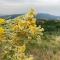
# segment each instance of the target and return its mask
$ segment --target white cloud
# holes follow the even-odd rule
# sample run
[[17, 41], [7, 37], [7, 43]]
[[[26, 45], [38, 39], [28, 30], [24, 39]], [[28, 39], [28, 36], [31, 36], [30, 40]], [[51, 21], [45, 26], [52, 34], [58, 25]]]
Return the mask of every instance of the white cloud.
[[60, 0], [0, 0], [0, 14], [12, 14], [16, 13], [14, 14], [18, 13], [16, 14], [20, 13], [24, 13], [25, 12], [32, 7], [36, 8], [38, 12], [50, 13], [53, 14], [60, 15], [59, 10], [60, 12]]
[[52, 5], [50, 4], [55, 5], [59, 3], [59, 0], [38, 0], [41, 4], [46, 5]]

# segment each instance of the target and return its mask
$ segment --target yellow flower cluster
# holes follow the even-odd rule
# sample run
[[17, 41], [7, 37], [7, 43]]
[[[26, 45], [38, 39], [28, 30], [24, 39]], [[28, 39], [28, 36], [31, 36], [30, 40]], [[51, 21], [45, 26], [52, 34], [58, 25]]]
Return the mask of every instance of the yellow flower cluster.
[[25, 43], [23, 46], [19, 46], [18, 49], [19, 58], [18, 56], [19, 60], [25, 60], [25, 52], [26, 48]]
[[23, 46], [18, 47], [18, 52], [20, 53], [24, 53], [26, 49], [25, 43]]
[[4, 34], [5, 30], [1, 27], [0, 28], [0, 34]]
[[[14, 23], [17, 23], [13, 26], [13, 30], [20, 30], [18, 29], [23, 30], [26, 29], [24, 28], [28, 29], [30, 25], [35, 26], [36, 26], [36, 19], [34, 18], [35, 15], [34, 10], [32, 10], [24, 16], [23, 19], [18, 18], [17, 20], [18, 21]], [[32, 15], [33, 17], [31, 17]]]
[[27, 18], [32, 18], [36, 15], [36, 11], [33, 9], [32, 9], [26, 14], [26, 18], [29, 17]]
[[19, 60], [33, 60], [34, 59], [32, 55], [31, 55], [28, 57], [26, 56], [24, 52], [25, 52], [26, 48], [26, 47], [25, 43], [23, 46], [18, 47], [18, 53], [20, 53], [19, 56]]
[[[34, 18], [35, 14], [34, 10], [33, 9], [29, 12], [23, 17], [25, 19], [20, 20], [22, 19], [16, 19], [18, 20], [17, 25], [14, 25], [13, 28], [15, 30], [19, 30], [20, 29], [21, 30], [28, 29], [33, 33], [37, 32], [39, 29], [37, 29], [36, 23], [36, 19]], [[44, 31], [42, 29], [39, 30]]]
[[1, 26], [0, 29], [0, 40], [1, 42], [4, 37], [5, 33], [5, 28], [4, 30]]
[[0, 24], [5, 24], [6, 23], [5, 19], [1, 18], [0, 19]]

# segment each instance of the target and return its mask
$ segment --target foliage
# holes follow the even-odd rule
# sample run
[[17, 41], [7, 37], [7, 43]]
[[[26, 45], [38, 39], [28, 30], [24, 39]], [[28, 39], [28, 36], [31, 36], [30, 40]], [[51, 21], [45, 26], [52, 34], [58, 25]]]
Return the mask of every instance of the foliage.
[[0, 56], [0, 60], [33, 60], [33, 58], [34, 60], [33, 55], [28, 55], [27, 51], [26, 53], [27, 49], [27, 46], [30, 44], [31, 47], [31, 44], [30, 43], [35, 44], [33, 43], [37, 43], [38, 44], [41, 39], [41, 35], [44, 35], [41, 33], [45, 30], [42, 28], [40, 27], [42, 26], [37, 27], [36, 22], [35, 15], [36, 17], [35, 13], [36, 14], [34, 10], [32, 8], [31, 11], [26, 14], [22, 16], [17, 17], [11, 20], [7, 20], [3, 19], [0, 18], [0, 51], [1, 49]]

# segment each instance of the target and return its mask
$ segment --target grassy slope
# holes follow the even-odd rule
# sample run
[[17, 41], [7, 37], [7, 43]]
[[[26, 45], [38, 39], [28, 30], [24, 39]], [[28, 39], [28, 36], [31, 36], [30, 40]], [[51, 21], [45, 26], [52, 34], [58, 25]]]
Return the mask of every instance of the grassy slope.
[[40, 42], [39, 46], [36, 47], [35, 45], [35, 48], [30, 50], [33, 50], [29, 53], [32, 53], [36, 58], [36, 60], [60, 60], [60, 21], [41, 21], [37, 24], [39, 25], [43, 25], [41, 26], [45, 29], [44, 34], [41, 41]]

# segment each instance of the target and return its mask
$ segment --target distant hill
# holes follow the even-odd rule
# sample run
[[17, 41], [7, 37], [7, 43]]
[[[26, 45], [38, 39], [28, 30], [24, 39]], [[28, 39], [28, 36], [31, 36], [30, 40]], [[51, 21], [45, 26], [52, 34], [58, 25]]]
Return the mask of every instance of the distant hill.
[[21, 15], [24, 15], [22, 14], [14, 14], [12, 15], [6, 15], [0, 16], [0, 18], [8, 19], [12, 19]]
[[59, 20], [60, 18], [60, 16], [55, 16], [50, 14], [40, 13], [41, 14], [37, 14], [37, 19], [42, 19], [53, 20]]
[[[37, 13], [37, 17], [36, 15], [37, 19], [41, 19], [52, 20], [60, 20], [60, 16], [56, 16], [49, 14], [43, 13], [39, 13], [38, 15]], [[5, 15], [1, 16], [0, 14], [0, 18], [11, 19], [12, 19], [18, 16], [22, 15], [24, 14], [15, 14], [11, 15]]]

